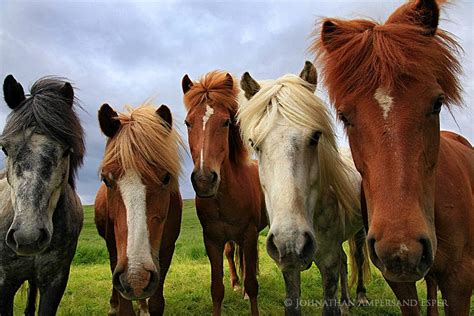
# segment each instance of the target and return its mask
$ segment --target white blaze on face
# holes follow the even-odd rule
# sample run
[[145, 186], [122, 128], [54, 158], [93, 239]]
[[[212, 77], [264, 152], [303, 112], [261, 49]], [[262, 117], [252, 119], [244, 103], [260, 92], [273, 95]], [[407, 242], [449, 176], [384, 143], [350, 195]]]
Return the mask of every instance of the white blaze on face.
[[[210, 118], [214, 113], [214, 109], [211, 106], [207, 105], [206, 106], [206, 111], [202, 119], [203, 121], [203, 131], [205, 131], [205, 128], [207, 123]], [[202, 146], [200, 153], [200, 169], [203, 170], [204, 160], [203, 154], [205, 141], [205, 134], [204, 132]]]
[[127, 226], [128, 230], [127, 241], [127, 250], [126, 250], [129, 268], [141, 268], [146, 264], [152, 262], [148, 228], [146, 218], [146, 186], [142, 183], [140, 175], [134, 171], [128, 170], [118, 182], [123, 201], [126, 209]]
[[380, 87], [376, 90], [376, 91], [374, 95], [375, 100], [378, 102], [380, 107], [382, 108], [383, 114], [384, 119], [386, 120], [391, 109], [393, 105], [393, 99], [390, 95], [390, 93], [387, 89]]
[[210, 118], [214, 113], [214, 109], [208, 105], [206, 105], [206, 111], [204, 116], [203, 117], [203, 132], [205, 129], [206, 124]]

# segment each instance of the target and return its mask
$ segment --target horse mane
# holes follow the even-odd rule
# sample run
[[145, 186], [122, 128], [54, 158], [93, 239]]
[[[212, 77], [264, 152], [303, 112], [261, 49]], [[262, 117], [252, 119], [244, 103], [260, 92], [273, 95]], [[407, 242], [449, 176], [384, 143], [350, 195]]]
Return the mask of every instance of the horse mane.
[[23, 132], [28, 128], [32, 127], [50, 137], [61, 143], [65, 146], [71, 148], [69, 176], [68, 181], [72, 188], [75, 188], [75, 180], [78, 168], [82, 165], [85, 153], [84, 132], [79, 119], [75, 110], [75, 105], [77, 106], [78, 101], [75, 97], [72, 107], [69, 102], [60, 92], [61, 89], [67, 81], [67, 79], [58, 77], [43, 77], [34, 83], [30, 90], [30, 95], [25, 99], [21, 105], [16, 108], [11, 112], [4, 128], [3, 137], [8, 137], [19, 132]]
[[331, 34], [330, 45], [332, 49], [326, 49], [318, 28], [313, 32], [314, 40], [310, 50], [317, 55], [317, 59], [322, 66], [324, 79], [332, 102], [338, 104], [340, 99], [364, 96], [372, 96], [378, 87], [383, 87], [389, 90], [394, 89], [405, 89], [412, 80], [420, 82], [430, 80], [434, 75], [445, 94], [446, 105], [462, 104], [461, 88], [459, 80], [462, 70], [458, 57], [462, 50], [453, 35], [438, 28], [433, 36], [426, 35], [427, 30], [413, 22], [416, 14], [412, 7], [416, 4], [412, 0], [395, 11], [383, 25], [371, 20], [350, 20], [326, 19], [337, 26]]
[[226, 72], [216, 70], [206, 74], [198, 81], [193, 82], [193, 85], [188, 92], [184, 94], [184, 103], [188, 112], [194, 108], [200, 106], [206, 106], [206, 104], [212, 104], [213, 107], [224, 107], [229, 111], [231, 122], [229, 129], [229, 159], [233, 164], [249, 163], [249, 157], [247, 149], [242, 140], [240, 134], [240, 127], [235, 118], [239, 106], [238, 97], [240, 91], [237, 80], [233, 77], [233, 83], [231, 88], [226, 79]]
[[313, 86], [296, 75], [288, 74], [276, 80], [269, 80], [259, 81], [261, 88], [249, 101], [242, 101], [238, 113], [238, 120], [241, 126], [242, 139], [251, 139], [255, 147], [264, 140], [275, 124], [279, 114], [286, 120], [298, 128], [321, 132], [318, 147], [319, 173], [316, 185], [322, 197], [332, 188], [340, 204], [340, 209], [352, 215], [358, 213], [360, 203], [358, 194], [351, 183], [350, 173], [354, 171], [340, 154], [337, 146], [334, 129], [329, 111], [323, 101], [312, 92]]
[[156, 173], [156, 168], [162, 168], [171, 174], [171, 181], [173, 189], [177, 191], [182, 158], [179, 150], [183, 143], [180, 137], [174, 128], [170, 128], [168, 124], [156, 113], [156, 108], [150, 104], [146, 103], [134, 109], [130, 106], [126, 107], [127, 113], [118, 112], [118, 119], [122, 125], [114, 137], [108, 139], [103, 160], [101, 166], [102, 167], [112, 164], [119, 164], [122, 170], [129, 169], [133, 170], [145, 177], [157, 183], [161, 182]]

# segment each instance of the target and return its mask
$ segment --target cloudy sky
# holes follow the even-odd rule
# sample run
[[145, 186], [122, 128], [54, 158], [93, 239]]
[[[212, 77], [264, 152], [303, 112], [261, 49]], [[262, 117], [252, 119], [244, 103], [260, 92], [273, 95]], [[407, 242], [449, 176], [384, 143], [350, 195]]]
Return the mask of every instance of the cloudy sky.
[[[84, 167], [80, 170], [78, 189], [84, 203], [91, 204], [99, 184], [97, 169], [103, 154], [105, 139], [99, 131], [96, 114], [100, 104], [107, 102], [120, 111], [125, 104], [137, 105], [152, 96], [157, 106], [163, 102], [171, 107], [177, 126], [184, 135], [184, 111], [180, 81], [186, 72], [194, 79], [211, 70], [218, 69], [226, 70], [239, 77], [247, 70], [257, 79], [275, 78], [288, 73], [298, 73], [306, 60], [315, 57], [307, 53], [312, 29], [316, 20], [324, 16], [346, 18], [370, 17], [382, 22], [403, 0], [259, 1], [112, 1], [90, 0], [82, 1], [0, 0], [0, 79], [11, 73], [27, 88], [44, 75], [56, 75], [69, 78], [78, 89], [76, 93], [85, 110], [80, 115], [87, 134], [87, 155]], [[463, 79], [465, 94], [466, 108], [454, 111], [456, 123], [445, 110], [442, 115], [442, 127], [461, 133], [474, 143], [473, 111], [474, 83], [473, 53], [474, 5], [472, 0], [454, 0], [443, 12], [441, 26], [457, 36], [465, 51], [463, 61], [465, 75]], [[189, 180], [192, 163], [187, 155], [181, 183], [184, 197], [189, 198], [194, 196]], [[0, 127], [2, 131], [9, 110], [2, 99], [0, 103]], [[340, 128], [339, 139], [341, 144], [347, 143]], [[319, 86], [317, 93], [324, 97], [324, 87]]]

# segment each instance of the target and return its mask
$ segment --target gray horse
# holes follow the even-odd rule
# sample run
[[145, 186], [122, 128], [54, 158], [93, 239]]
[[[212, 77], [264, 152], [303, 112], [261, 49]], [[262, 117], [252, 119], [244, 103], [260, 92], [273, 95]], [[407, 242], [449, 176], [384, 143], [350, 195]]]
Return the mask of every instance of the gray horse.
[[[267, 236], [267, 252], [278, 265], [284, 276], [287, 297], [284, 302], [286, 315], [301, 315], [301, 306], [307, 302], [300, 300], [300, 272], [310, 267], [313, 262], [318, 266], [322, 277], [325, 301], [313, 301], [309, 303], [323, 307], [323, 315], [339, 315], [347, 312], [350, 305], [347, 271], [347, 257], [342, 247], [343, 241], [350, 240], [353, 277], [357, 272], [357, 304], [364, 305], [368, 304], [363, 276], [367, 279], [369, 271], [360, 203], [360, 176], [354, 166], [349, 151], [342, 153], [337, 146], [334, 130], [328, 109], [322, 100], [314, 95], [317, 79], [316, 68], [307, 61], [300, 76], [286, 75], [276, 80], [256, 81], [247, 72], [242, 76], [241, 85], [246, 99], [241, 99], [238, 117], [244, 139], [249, 141], [259, 161], [259, 174], [264, 193], [269, 217], [270, 229]], [[341, 301], [336, 300], [339, 279], [341, 283]]]
[[75, 176], [78, 168], [82, 163], [85, 150], [82, 128], [74, 109], [74, 92], [71, 84], [57, 78], [48, 77], [39, 80], [31, 87], [31, 96], [25, 96], [22, 86], [10, 75], [5, 78], [3, 87], [5, 101], [12, 110], [0, 139], [0, 145], [6, 157], [5, 162], [5, 169], [0, 177], [0, 315], [13, 315], [13, 304], [15, 293], [25, 281], [29, 281], [28, 301], [25, 314], [34, 316], [37, 291], [40, 290], [39, 315], [55, 315], [67, 284], [71, 264], [76, 248], [83, 221], [83, 212], [81, 203], [75, 191]]

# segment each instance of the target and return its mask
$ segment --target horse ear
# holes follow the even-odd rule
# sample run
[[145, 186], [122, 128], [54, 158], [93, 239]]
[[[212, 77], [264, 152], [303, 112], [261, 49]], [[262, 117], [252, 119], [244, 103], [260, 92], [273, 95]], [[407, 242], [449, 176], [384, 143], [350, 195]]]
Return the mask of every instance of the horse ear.
[[188, 74], [185, 74], [182, 80], [182, 89], [184, 94], [185, 94], [190, 90], [193, 85], [193, 83], [189, 77]]
[[245, 91], [245, 96], [249, 101], [261, 88], [257, 81], [253, 79], [249, 73], [250, 72], [245, 72], [242, 76], [240, 83], [241, 89]]
[[230, 89], [234, 88], [233, 87], [233, 79], [232, 75], [231, 75], [228, 73], [226, 73], [225, 78], [225, 86]]
[[171, 130], [172, 126], [172, 115], [170, 110], [167, 105], [162, 104], [156, 111], [157, 115], [161, 117], [161, 119], [165, 122], [161, 123], [169, 130]]
[[417, 0], [414, 9], [414, 21], [421, 26], [426, 30], [426, 35], [432, 36], [435, 35], [438, 26], [439, 20], [439, 8], [437, 4], [436, 0]]
[[313, 64], [309, 61], [306, 61], [303, 69], [300, 74], [300, 78], [304, 80], [312, 85], [311, 91], [314, 92], [316, 88], [317, 82], [317, 73], [316, 69]]
[[421, 27], [424, 31], [423, 34], [430, 36], [434, 36], [438, 27], [439, 17], [439, 10], [438, 3], [442, 3], [447, 2], [444, 0], [414, 0], [401, 7], [393, 13], [388, 19], [386, 23], [397, 23], [414, 24]]
[[118, 116], [117, 112], [112, 109], [109, 105], [105, 103], [101, 107], [98, 112], [98, 116], [100, 127], [102, 131], [107, 137], [112, 138], [116, 134], [120, 127], [120, 121], [118, 120]]
[[66, 82], [60, 90], [61, 95], [65, 98], [70, 106], [74, 105], [73, 104], [74, 98], [74, 91], [72, 85], [68, 82]]
[[10, 74], [5, 78], [3, 86], [4, 98], [8, 106], [13, 110], [19, 106], [21, 102], [25, 100], [25, 96], [23, 88], [21, 84], [16, 81], [14, 77]]
[[336, 49], [334, 41], [335, 37], [337, 34], [340, 27], [335, 23], [328, 19], [323, 22], [323, 24], [321, 30], [321, 41], [325, 49], [330, 52]]

